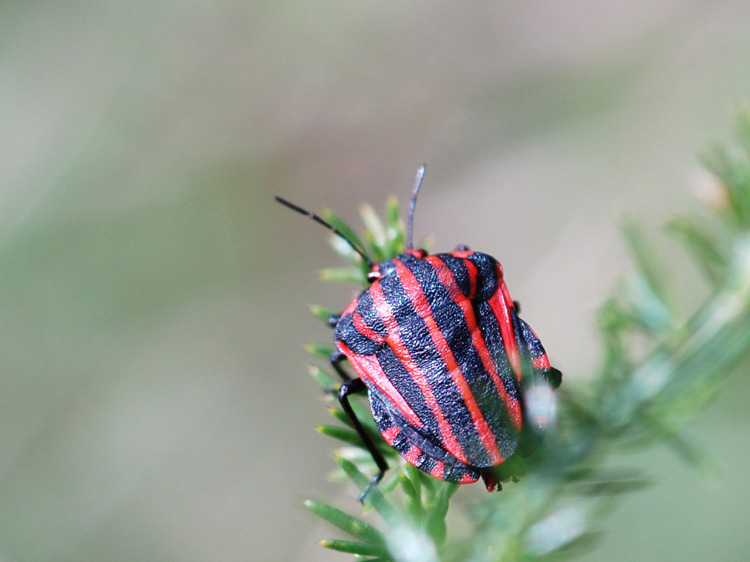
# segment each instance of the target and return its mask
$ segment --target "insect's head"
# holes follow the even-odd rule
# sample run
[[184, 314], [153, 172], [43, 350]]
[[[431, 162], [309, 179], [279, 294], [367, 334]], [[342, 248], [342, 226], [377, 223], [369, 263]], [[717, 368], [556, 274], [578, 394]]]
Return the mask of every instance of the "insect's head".
[[[275, 196], [276, 201], [291, 209], [312, 219], [327, 228], [349, 245], [353, 251], [362, 257], [369, 269], [367, 280], [371, 283], [395, 271], [395, 263], [391, 260], [375, 263], [370, 259], [362, 249], [338, 229], [316, 214], [306, 210], [278, 196]], [[407, 247], [404, 253], [399, 256], [408, 259], [422, 259], [427, 253], [423, 250], [413, 248], [413, 217], [417, 197], [425, 171], [425, 166], [421, 165], [418, 169], [411, 197], [408, 218]]]

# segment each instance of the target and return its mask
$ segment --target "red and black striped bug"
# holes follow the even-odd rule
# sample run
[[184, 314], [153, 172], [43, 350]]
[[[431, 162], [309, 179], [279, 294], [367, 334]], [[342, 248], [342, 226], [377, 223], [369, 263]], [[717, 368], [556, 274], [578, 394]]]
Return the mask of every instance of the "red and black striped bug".
[[[325, 220], [277, 196], [278, 202], [315, 220], [343, 239], [368, 265], [370, 286], [329, 322], [335, 329], [335, 349], [330, 362], [344, 382], [337, 393], [342, 407], [380, 470], [360, 497], [381, 479], [389, 465], [357, 418], [349, 402], [349, 395], [367, 391], [375, 423], [387, 442], [411, 464], [438, 479], [456, 483], [472, 483], [482, 477], [489, 492], [500, 487], [499, 482], [516, 476], [507, 461], [516, 453], [524, 434], [537, 434], [546, 421], [531, 417], [523, 391], [529, 380], [545, 381], [546, 388], [558, 388], [563, 375], [552, 367], [536, 334], [518, 315], [503, 278], [502, 266], [491, 256], [461, 246], [453, 252], [430, 255], [424, 250], [412, 248], [414, 207], [424, 173], [424, 165], [418, 171], [410, 202], [406, 251], [394, 258], [374, 264], [365, 252]], [[342, 367], [341, 361], [346, 358], [359, 376], [353, 379]], [[542, 407], [540, 416], [546, 415], [548, 408]]]

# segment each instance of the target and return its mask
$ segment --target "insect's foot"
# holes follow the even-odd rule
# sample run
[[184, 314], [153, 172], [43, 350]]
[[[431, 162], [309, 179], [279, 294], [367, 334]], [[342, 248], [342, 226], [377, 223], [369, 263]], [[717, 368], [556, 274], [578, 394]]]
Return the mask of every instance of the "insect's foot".
[[385, 473], [381, 472], [372, 478], [366, 488], [363, 490], [359, 496], [360, 503], [364, 503], [364, 501], [373, 488], [379, 483]]

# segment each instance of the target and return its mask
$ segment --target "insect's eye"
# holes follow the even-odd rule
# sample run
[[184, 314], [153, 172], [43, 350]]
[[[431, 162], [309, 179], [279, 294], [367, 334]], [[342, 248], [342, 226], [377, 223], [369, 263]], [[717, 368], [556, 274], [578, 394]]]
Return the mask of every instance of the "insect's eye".
[[381, 272], [377, 270], [371, 270], [367, 275], [366, 280], [370, 283], [372, 283], [377, 280], [381, 278], [382, 276]]

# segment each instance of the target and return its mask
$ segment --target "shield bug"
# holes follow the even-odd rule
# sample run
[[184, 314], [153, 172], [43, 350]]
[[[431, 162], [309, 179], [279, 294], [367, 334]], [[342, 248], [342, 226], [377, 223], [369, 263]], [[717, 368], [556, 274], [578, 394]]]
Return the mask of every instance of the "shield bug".
[[[329, 320], [335, 331], [335, 351], [331, 357], [332, 365], [343, 381], [337, 393], [342, 407], [379, 469], [360, 498], [381, 479], [389, 465], [357, 418], [348, 400], [351, 394], [367, 392], [375, 423], [387, 442], [409, 463], [438, 479], [456, 483], [470, 483], [482, 478], [489, 492], [500, 487], [500, 482], [517, 476], [513, 463], [519, 449], [538, 438], [552, 401], [551, 392], [543, 393], [542, 408], [529, 407], [525, 388], [558, 388], [563, 375], [551, 366], [545, 351], [535, 333], [518, 315], [518, 305], [510, 297], [499, 262], [491, 256], [460, 246], [453, 252], [432, 255], [413, 247], [413, 220], [415, 204], [424, 173], [424, 165], [418, 171], [410, 201], [406, 250], [394, 258], [375, 263], [351, 240], [319, 216], [276, 196], [278, 202], [315, 220], [343, 239], [367, 263], [369, 286], [338, 315]], [[346, 358], [358, 376], [353, 379], [341, 365]]]

